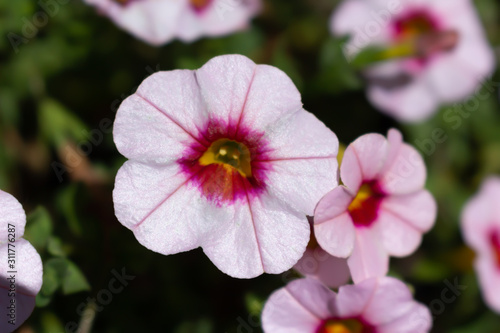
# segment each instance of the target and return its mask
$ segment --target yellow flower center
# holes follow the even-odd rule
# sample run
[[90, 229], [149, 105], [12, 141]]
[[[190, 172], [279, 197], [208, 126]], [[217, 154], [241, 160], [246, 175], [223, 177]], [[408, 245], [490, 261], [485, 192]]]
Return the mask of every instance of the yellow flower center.
[[208, 6], [212, 0], [190, 0], [191, 6], [195, 8], [197, 10], [201, 10]]
[[238, 142], [227, 139], [219, 139], [212, 143], [205, 153], [200, 157], [199, 161], [200, 165], [220, 164], [227, 168], [231, 168], [236, 170], [244, 177], [252, 177], [251, 162], [251, 156], [250, 152], [246, 146]]
[[368, 199], [373, 197], [374, 196], [374, 192], [369, 184], [363, 184], [359, 190], [356, 196], [350, 204], [348, 208], [350, 212], [358, 210], [363, 209], [365, 203]]
[[331, 320], [326, 323], [321, 333], [363, 333], [363, 324], [358, 321], [359, 320], [353, 319], [346, 320]]

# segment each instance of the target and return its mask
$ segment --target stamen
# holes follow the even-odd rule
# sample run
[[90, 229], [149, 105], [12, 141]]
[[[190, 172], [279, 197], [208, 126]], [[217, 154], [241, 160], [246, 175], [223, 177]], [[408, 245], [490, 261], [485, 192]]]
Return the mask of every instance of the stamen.
[[227, 139], [219, 139], [212, 144], [204, 154], [200, 157], [199, 161], [200, 165], [206, 166], [212, 164], [222, 164], [224, 167], [233, 168], [239, 172], [244, 177], [250, 177], [252, 176], [250, 151], [248, 149], [245, 145], [238, 142]]

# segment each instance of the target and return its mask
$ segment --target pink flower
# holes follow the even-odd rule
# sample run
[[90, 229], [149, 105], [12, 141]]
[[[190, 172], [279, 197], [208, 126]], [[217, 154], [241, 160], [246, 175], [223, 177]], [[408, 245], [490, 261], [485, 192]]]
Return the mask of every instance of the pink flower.
[[340, 169], [341, 180], [345, 186], [339, 186], [322, 198], [315, 209], [314, 222], [314, 231], [319, 245], [331, 255], [342, 258], [348, 258], [348, 263], [353, 281], [358, 282], [371, 277], [384, 276], [388, 270], [389, 256], [403, 257], [413, 253], [420, 245], [422, 234], [426, 232], [433, 226], [436, 215], [436, 203], [431, 194], [423, 189], [426, 177], [426, 169], [422, 158], [414, 148], [402, 142], [402, 135], [398, 130], [390, 129], [387, 139], [380, 134], [365, 134], [348, 146], [344, 154]]
[[220, 270], [234, 277], [247, 278], [258, 276], [264, 272], [280, 273], [292, 267], [302, 256], [309, 240], [309, 228], [306, 215], [312, 215], [314, 207], [322, 196], [337, 185], [337, 161], [338, 141], [334, 133], [311, 114], [303, 110], [300, 94], [286, 74], [276, 68], [265, 65], [257, 65], [247, 58], [239, 55], [229, 55], [214, 58], [197, 71], [178, 70], [153, 74], [142, 83], [135, 94], [126, 99], [119, 108], [114, 126], [114, 139], [119, 151], [129, 159], [118, 172], [114, 192], [115, 212], [120, 222], [133, 231], [139, 242], [151, 250], [164, 254], [172, 254], [190, 250], [201, 246], [206, 254]]
[[119, 26], [138, 38], [153, 45], [162, 45], [176, 38], [186, 42], [191, 42], [203, 36], [216, 36], [225, 35], [246, 28], [251, 18], [255, 16], [261, 7], [261, 0], [128, 0], [84, 0], [89, 4], [94, 6], [109, 17]]
[[347, 283], [350, 278], [350, 274], [346, 259], [332, 256], [321, 248], [318, 243], [314, 234], [313, 225], [313, 220], [310, 216], [308, 219], [311, 226], [311, 237], [303, 256], [293, 268], [304, 276], [315, 278], [317, 279], [327, 286], [332, 288], [336, 288]]
[[487, 77], [492, 74], [495, 66], [494, 53], [487, 41], [477, 14], [471, 0], [344, 0], [332, 17], [331, 28], [334, 34], [341, 35], [348, 34], [352, 37], [344, 49], [349, 56], [355, 54], [367, 46], [388, 47], [385, 58], [392, 59], [370, 67], [365, 73], [369, 81], [368, 96], [371, 101], [384, 112], [402, 121], [418, 121], [429, 117], [442, 104], [458, 102], [470, 97]]
[[462, 230], [463, 236], [466, 242], [476, 253], [475, 265], [485, 302], [495, 311], [500, 313], [500, 207], [498, 202], [500, 195], [500, 178], [496, 177], [491, 177], [484, 182], [479, 193], [468, 202], [463, 210], [462, 219]]
[[395, 278], [386, 277], [368, 279], [356, 285], [341, 286], [337, 294], [326, 287], [316, 280], [307, 278], [293, 281], [286, 286], [274, 292], [264, 306], [262, 317], [263, 330], [267, 333], [422, 333], [429, 332], [432, 324], [431, 315], [427, 308], [414, 300], [410, 291], [405, 284]]
[[41, 258], [32, 245], [27, 241], [21, 238], [23, 235], [26, 222], [26, 215], [21, 205], [14, 197], [7, 193], [0, 190], [0, 318], [0, 332], [12, 332], [18, 328], [31, 314], [35, 306], [35, 297], [41, 289], [43, 271]]

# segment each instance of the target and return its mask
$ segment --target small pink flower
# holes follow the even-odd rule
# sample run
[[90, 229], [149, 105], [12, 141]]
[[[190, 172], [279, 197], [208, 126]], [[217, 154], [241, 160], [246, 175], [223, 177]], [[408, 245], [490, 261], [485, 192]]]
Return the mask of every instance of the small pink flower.
[[316, 280], [307, 278], [293, 281], [286, 286], [274, 292], [264, 306], [262, 317], [263, 329], [265, 333], [425, 333], [430, 331], [432, 324], [430, 311], [424, 306], [414, 300], [410, 291], [405, 284], [395, 278], [385, 277], [368, 279], [358, 284], [341, 286], [337, 294], [326, 287]]
[[119, 26], [139, 38], [153, 45], [159, 45], [164, 44], [176, 38], [186, 42], [191, 42], [203, 36], [216, 36], [225, 35], [246, 28], [249, 22], [258, 12], [261, 6], [261, 0], [136, 0], [84, 0], [89, 4], [94, 6], [109, 17]]
[[115, 182], [114, 199], [116, 216], [122, 224], [133, 231], [139, 242], [151, 250], [164, 254], [172, 254], [190, 250], [201, 246], [206, 254], [220, 270], [234, 277], [249, 278], [264, 273], [280, 273], [290, 268], [302, 257], [309, 239], [309, 228], [306, 215], [312, 215], [316, 204], [322, 196], [337, 185], [337, 163], [338, 141], [334, 133], [312, 115], [303, 109], [300, 94], [289, 78], [279, 69], [265, 65], [257, 65], [247, 58], [239, 55], [229, 55], [214, 58], [197, 71], [178, 70], [153, 74], [142, 83], [135, 94], [126, 99], [119, 108], [114, 126], [114, 139], [120, 153], [129, 159], [119, 171]]
[[365, 73], [369, 80], [368, 97], [381, 110], [402, 121], [418, 121], [429, 117], [442, 104], [458, 102], [470, 97], [486, 78], [493, 73], [495, 65], [494, 53], [487, 41], [477, 14], [471, 0], [404, 0], [400, 1], [384, 0], [345, 0], [332, 16], [331, 27], [334, 34], [341, 35], [348, 34], [352, 37], [344, 50], [351, 56], [367, 46], [389, 47], [387, 58], [393, 57], [398, 53], [409, 53], [409, 57], [400, 57], [370, 67]]
[[420, 245], [422, 234], [426, 232], [433, 226], [437, 210], [435, 200], [429, 192], [423, 189], [426, 177], [426, 169], [422, 157], [413, 147], [402, 142], [402, 135], [398, 130], [390, 129], [387, 139], [379, 134], [365, 134], [348, 146], [344, 154], [340, 169], [341, 180], [345, 186], [339, 186], [322, 198], [315, 209], [314, 222], [314, 232], [320, 246], [331, 255], [347, 259], [353, 281], [358, 282], [371, 277], [384, 276], [388, 270], [389, 256], [403, 257], [413, 253]]
[[318, 243], [314, 234], [313, 225], [313, 218], [308, 217], [311, 228], [311, 237], [303, 256], [293, 268], [304, 276], [315, 278], [317, 279], [327, 286], [332, 288], [336, 288], [347, 283], [350, 278], [350, 274], [346, 259], [332, 256], [321, 248]]
[[498, 203], [500, 196], [500, 178], [493, 177], [486, 180], [483, 184], [480, 192], [467, 203], [462, 214], [462, 233], [466, 242], [476, 253], [475, 265], [485, 302], [495, 311], [500, 313], [500, 207]]
[[17, 329], [31, 314], [35, 306], [35, 297], [41, 289], [43, 271], [41, 258], [33, 246], [27, 241], [21, 238], [23, 235], [26, 222], [26, 215], [21, 205], [14, 197], [7, 193], [0, 190], [0, 319], [0, 332], [10, 333]]

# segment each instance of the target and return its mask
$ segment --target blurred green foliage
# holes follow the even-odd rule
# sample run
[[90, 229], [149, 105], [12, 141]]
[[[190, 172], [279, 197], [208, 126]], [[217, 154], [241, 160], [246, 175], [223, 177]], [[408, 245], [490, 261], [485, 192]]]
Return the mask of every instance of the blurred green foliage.
[[[117, 152], [105, 123], [113, 120], [119, 103], [133, 92], [143, 79], [155, 71], [179, 68], [196, 69], [216, 55], [235, 53], [246, 55], [257, 62], [274, 65], [286, 72], [300, 89], [305, 107], [328, 125], [345, 145], [367, 132], [385, 133], [391, 126], [400, 128], [408, 141], [423, 153], [428, 166], [428, 187], [438, 200], [439, 216], [436, 226], [425, 238], [420, 250], [409, 258], [392, 260], [392, 273], [411, 284], [417, 299], [426, 304], [440, 298], [446, 282], [458, 278], [468, 289], [434, 318], [434, 332], [473, 333], [495, 333], [500, 326], [500, 317], [488, 310], [482, 301], [471, 264], [473, 255], [463, 245], [458, 226], [461, 208], [487, 174], [500, 174], [500, 116], [498, 98], [498, 75], [493, 76], [489, 98], [479, 100], [477, 108], [467, 116], [448, 120], [454, 106], [445, 106], [428, 121], [413, 125], [399, 125], [373, 108], [365, 98], [363, 80], [355, 68], [345, 58], [341, 47], [346, 39], [331, 37], [328, 31], [328, 19], [338, 0], [264, 0], [265, 8], [249, 30], [224, 37], [200, 40], [191, 44], [173, 42], [160, 48], [151, 47], [133, 38], [80, 1], [72, 0], [60, 6], [44, 25], [35, 26], [34, 15], [43, 10], [36, 0], [0, 1], [0, 188], [16, 196], [29, 214], [25, 237], [38, 249], [44, 262], [44, 284], [37, 298], [37, 308], [25, 326], [42, 333], [64, 333], [72, 323], [84, 323], [83, 308], [93, 314], [93, 332], [139, 332], [152, 331], [182, 333], [259, 332], [258, 316], [268, 295], [285, 283], [282, 276], [267, 275], [251, 280], [234, 280], [217, 270], [200, 250], [166, 257], [147, 250], [115, 219], [111, 197], [114, 175], [125, 159]], [[476, 1], [491, 42], [498, 49], [500, 45], [499, 4], [494, 0]], [[115, 270], [124, 268], [136, 277], [104, 307], [88, 301], [107, 288]]]

